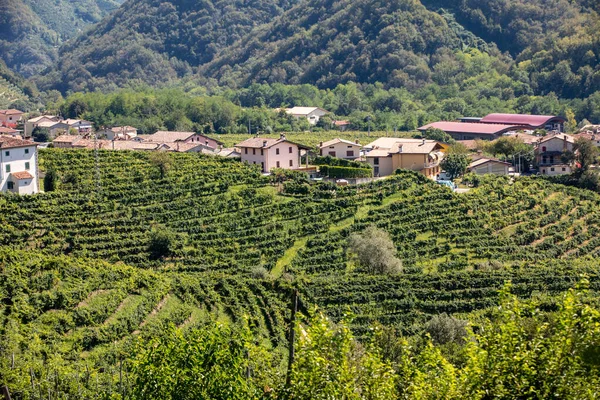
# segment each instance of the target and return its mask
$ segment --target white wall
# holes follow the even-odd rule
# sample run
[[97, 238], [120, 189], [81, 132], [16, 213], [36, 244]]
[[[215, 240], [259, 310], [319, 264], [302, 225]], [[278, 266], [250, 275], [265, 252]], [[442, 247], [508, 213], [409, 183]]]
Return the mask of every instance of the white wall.
[[[331, 146], [326, 146], [328, 147], [321, 148], [321, 155], [326, 156], [330, 155], [334, 157], [345, 159], [357, 159], [360, 155], [360, 151], [361, 147], [355, 144], [353, 145], [341, 142], [338, 142]], [[353, 151], [354, 154], [351, 156], [347, 156], [347, 151]], [[331, 152], [336, 154], [330, 154], [330, 152]]]
[[[37, 150], [36, 146], [29, 146], [27, 147], [20, 147], [16, 148], [2, 149], [0, 155], [0, 191], [8, 191], [8, 182], [11, 178], [10, 174], [17, 172], [27, 171], [34, 177], [31, 181], [27, 180], [23, 181], [21, 186], [18, 185], [18, 181], [15, 181], [15, 192], [26, 194], [36, 193], [38, 188], [37, 165]], [[6, 173], [6, 166], [10, 164], [10, 172]], [[29, 170], [25, 168], [25, 162], [29, 162]], [[25, 149], [29, 149], [29, 153], [25, 154]], [[5, 155], [8, 150], [9, 155]], [[23, 184], [27, 181], [27, 185]]]

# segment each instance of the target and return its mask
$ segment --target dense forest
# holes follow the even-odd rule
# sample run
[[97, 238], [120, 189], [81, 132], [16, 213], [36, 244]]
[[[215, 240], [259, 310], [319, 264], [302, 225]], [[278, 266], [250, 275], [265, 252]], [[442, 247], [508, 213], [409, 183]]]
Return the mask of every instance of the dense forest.
[[65, 41], [79, 34], [88, 26], [100, 21], [102, 17], [119, 7], [123, 0], [13, 0], [0, 1], [0, 58], [16, 72], [28, 76], [38, 73], [51, 66], [57, 61], [58, 47]]

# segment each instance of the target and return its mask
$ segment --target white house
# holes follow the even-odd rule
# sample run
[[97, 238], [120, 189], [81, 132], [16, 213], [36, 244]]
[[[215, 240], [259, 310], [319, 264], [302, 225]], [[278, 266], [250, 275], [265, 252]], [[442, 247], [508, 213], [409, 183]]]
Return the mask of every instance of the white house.
[[358, 140], [354, 142], [338, 138], [329, 141], [320, 143], [320, 155], [346, 159], [355, 159], [360, 157], [360, 152], [363, 147], [359, 144]]
[[5, 192], [11, 192], [19, 194], [33, 194], [39, 191], [37, 156], [37, 145], [33, 142], [10, 136], [1, 135], [0, 138], [0, 191]]
[[563, 163], [562, 154], [568, 152], [573, 152], [574, 140], [572, 136], [565, 134], [559, 134], [544, 137], [540, 140], [535, 149], [536, 164], [538, 165], [539, 171], [542, 175], [561, 175], [570, 174], [572, 171], [572, 165]]
[[321, 117], [328, 114], [329, 112], [321, 108], [317, 107], [294, 107], [286, 110], [287, 114], [297, 118], [306, 118], [311, 125], [316, 125], [320, 118]]
[[105, 138], [109, 140], [130, 140], [137, 136], [137, 129], [133, 127], [129, 126], [123, 126], [121, 127], [105, 128], [97, 132], [99, 138]]

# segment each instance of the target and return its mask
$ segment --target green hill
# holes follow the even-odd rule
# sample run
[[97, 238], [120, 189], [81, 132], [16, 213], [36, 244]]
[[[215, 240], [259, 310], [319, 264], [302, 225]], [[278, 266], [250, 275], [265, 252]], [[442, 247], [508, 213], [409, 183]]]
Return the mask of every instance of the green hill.
[[[284, 352], [290, 293], [293, 287], [299, 288], [303, 313], [316, 304], [336, 321], [349, 311], [353, 313], [352, 329], [362, 337], [376, 321], [408, 335], [420, 334], [431, 317], [443, 313], [475, 320], [498, 302], [498, 290], [510, 279], [515, 293], [523, 298], [536, 297], [547, 311], [553, 309], [557, 296], [573, 286], [583, 274], [590, 277], [594, 297], [599, 289], [597, 257], [600, 253], [600, 196], [588, 191], [556, 185], [534, 178], [519, 179], [512, 185], [504, 178], [488, 178], [468, 194], [455, 194], [414, 172], [405, 171], [393, 177], [357, 187], [339, 187], [324, 183], [312, 185], [293, 180], [273, 184], [255, 168], [232, 160], [187, 154], [167, 155], [167, 175], [161, 176], [161, 159], [145, 152], [104, 152], [43, 150], [40, 169], [58, 173], [59, 191], [27, 197], [0, 196], [0, 337], [2, 356], [0, 372], [10, 378], [11, 386], [30, 390], [30, 368], [37, 377], [52, 377], [52, 371], [63, 371], [61, 391], [75, 392], [75, 373], [99, 376], [97, 386], [108, 392], [117, 390], [119, 358], [134, 353], [138, 337], [159, 337], [170, 323], [185, 328], [212, 321], [234, 324], [247, 320], [254, 332], [277, 353]], [[357, 266], [346, 250], [349, 235], [373, 224], [390, 233], [405, 271], [398, 275], [376, 275]], [[166, 257], [152, 257], [151, 246], [156, 231], [170, 232], [174, 247]], [[8, 362], [12, 353], [16, 361], [14, 368]]]

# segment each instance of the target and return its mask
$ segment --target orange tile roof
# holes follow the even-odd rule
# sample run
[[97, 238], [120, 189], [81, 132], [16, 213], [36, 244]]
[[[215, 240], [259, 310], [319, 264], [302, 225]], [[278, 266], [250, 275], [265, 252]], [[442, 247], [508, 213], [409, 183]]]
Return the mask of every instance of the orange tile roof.
[[10, 136], [4, 135], [0, 135], [0, 148], [4, 149], [9, 148], [13, 148], [33, 146], [37, 146], [37, 144], [33, 142], [26, 140], [21, 139]]
[[29, 172], [25, 171], [20, 171], [22, 172], [15, 172], [11, 173], [12, 176], [18, 180], [31, 179], [33, 179], [33, 177]]

